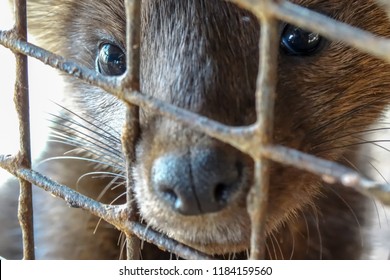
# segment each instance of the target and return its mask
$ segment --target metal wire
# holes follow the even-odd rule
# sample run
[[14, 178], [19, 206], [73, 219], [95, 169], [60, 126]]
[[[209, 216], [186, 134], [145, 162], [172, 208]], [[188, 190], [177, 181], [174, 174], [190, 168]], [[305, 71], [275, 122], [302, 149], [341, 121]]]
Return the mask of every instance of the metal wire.
[[[20, 144], [20, 151], [17, 157], [18, 163], [25, 168], [31, 168], [31, 154], [30, 131], [29, 104], [28, 69], [28, 65], [27, 56], [20, 53], [15, 53], [16, 63], [16, 75], [14, 100], [19, 120]], [[18, 216], [22, 232], [23, 248], [23, 259], [35, 259], [34, 246], [33, 215], [32, 194], [32, 186], [30, 182], [19, 177], [20, 185], [20, 190]], [[27, 40], [27, 28], [26, 5], [26, 0], [18, 0], [14, 2], [16, 6], [15, 13], [15, 24], [14, 31], [16, 36], [22, 40]]]
[[[140, 36], [141, 14], [141, 0], [126, 0], [125, 3], [126, 7], [127, 25], [127, 72], [121, 84], [122, 89], [129, 88], [139, 92], [140, 63]], [[131, 167], [133, 165], [135, 158], [135, 145], [136, 141], [139, 137], [139, 110], [138, 106], [131, 104], [127, 104], [127, 109], [126, 120], [122, 134], [122, 144], [127, 164], [127, 208], [129, 212], [129, 219], [132, 221], [137, 221], [136, 209], [135, 200], [133, 197], [132, 187], [134, 184]], [[127, 236], [126, 242], [128, 259], [140, 259], [140, 240], [132, 234]]]
[[[0, 44], [16, 52], [18, 67], [15, 100], [20, 120], [21, 142], [20, 154], [13, 156], [0, 156], [0, 166], [21, 179], [21, 203], [19, 213], [24, 236], [25, 259], [34, 259], [33, 242], [31, 193], [30, 182], [65, 200], [71, 205], [82, 208], [114, 225], [127, 235], [127, 254], [129, 259], [139, 259], [139, 238], [149, 241], [183, 258], [194, 259], [207, 259], [211, 257], [168, 238], [139, 223], [134, 211], [135, 207], [131, 187], [133, 182], [129, 170], [134, 158], [134, 144], [139, 134], [138, 119], [138, 107], [145, 107], [153, 110], [166, 117], [185, 124], [196, 130], [229, 144], [252, 157], [255, 162], [255, 182], [248, 196], [248, 211], [251, 217], [252, 226], [251, 243], [251, 259], [265, 258], [265, 249], [264, 226], [266, 214], [269, 178], [269, 161], [271, 160], [317, 174], [327, 183], [340, 183], [345, 186], [352, 187], [366, 195], [370, 195], [390, 206], [390, 185], [380, 184], [362, 176], [356, 172], [339, 164], [320, 159], [293, 149], [272, 144], [273, 116], [277, 70], [277, 51], [278, 47], [277, 20], [282, 20], [318, 33], [332, 40], [337, 40], [375, 56], [390, 62], [390, 41], [367, 32], [337, 21], [286, 1], [278, 0], [229, 0], [252, 12], [261, 22], [260, 63], [256, 94], [257, 123], [244, 127], [230, 127], [158, 100], [139, 92], [140, 6], [141, 0], [126, 0], [127, 28], [127, 72], [124, 77], [116, 78], [101, 76], [94, 71], [78, 65], [78, 64], [26, 42], [25, 9], [26, 0], [16, 2], [17, 26], [14, 30], [0, 32]], [[93, 200], [36, 172], [31, 169], [28, 110], [28, 86], [26, 56], [33, 57], [67, 74], [99, 87], [126, 103], [128, 107], [126, 122], [122, 135], [123, 151], [126, 157], [128, 171], [127, 204], [116, 206], [106, 205]]]

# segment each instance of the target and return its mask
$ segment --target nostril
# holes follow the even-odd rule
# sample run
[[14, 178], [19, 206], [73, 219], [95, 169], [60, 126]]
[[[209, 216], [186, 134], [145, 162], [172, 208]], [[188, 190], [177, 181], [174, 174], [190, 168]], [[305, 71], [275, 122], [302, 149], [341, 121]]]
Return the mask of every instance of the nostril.
[[177, 194], [170, 186], [166, 185], [160, 185], [160, 192], [161, 194], [164, 198], [166, 200], [173, 204], [177, 204], [178, 199], [178, 195]]
[[159, 196], [169, 205], [176, 211], [181, 212], [183, 212], [183, 210], [186, 206], [184, 201], [182, 201], [186, 198], [182, 195], [180, 195], [180, 190], [176, 190], [172, 187], [169, 185], [161, 184], [157, 188]]
[[218, 183], [215, 188], [214, 193], [214, 198], [217, 203], [222, 204], [227, 203], [231, 189], [232, 188], [228, 185], [224, 183]]
[[225, 172], [220, 176], [225, 179], [225, 182], [220, 182], [216, 184], [214, 188], [213, 197], [217, 203], [221, 205], [221, 206], [228, 203], [232, 196], [232, 195], [240, 185], [240, 181], [242, 178], [242, 173], [243, 165], [240, 161], [236, 161], [234, 165], [235, 169], [230, 170], [229, 175], [228, 177]]

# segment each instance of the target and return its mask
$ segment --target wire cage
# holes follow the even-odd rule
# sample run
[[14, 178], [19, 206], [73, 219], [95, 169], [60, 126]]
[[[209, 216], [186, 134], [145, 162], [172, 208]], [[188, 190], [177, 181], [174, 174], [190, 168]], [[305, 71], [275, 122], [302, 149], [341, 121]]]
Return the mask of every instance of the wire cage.
[[145, 226], [136, 220], [131, 190], [132, 182], [130, 175], [127, 184], [127, 203], [123, 205], [106, 205], [85, 196], [68, 187], [57, 183], [31, 169], [27, 64], [27, 56], [35, 58], [67, 74], [78, 78], [92, 85], [97, 86], [121, 100], [127, 105], [128, 110], [126, 127], [132, 127], [132, 132], [124, 130], [122, 140], [126, 162], [132, 162], [134, 155], [134, 142], [137, 136], [138, 108], [142, 107], [152, 109], [165, 117], [185, 124], [196, 130], [228, 144], [253, 158], [255, 165], [254, 184], [249, 192], [248, 209], [252, 224], [250, 259], [261, 259], [265, 257], [264, 234], [264, 224], [266, 213], [270, 171], [268, 162], [273, 161], [316, 174], [328, 183], [337, 183], [353, 188], [366, 195], [373, 196], [385, 204], [390, 205], [390, 185], [378, 183], [362, 176], [353, 170], [336, 163], [327, 161], [299, 151], [272, 143], [272, 138], [279, 38], [278, 29], [278, 20], [318, 33], [328, 39], [339, 41], [390, 63], [390, 41], [335, 20], [287, 1], [279, 0], [233, 0], [229, 1], [249, 11], [258, 18], [261, 25], [260, 60], [257, 82], [256, 99], [257, 122], [247, 127], [230, 127], [142, 94], [139, 89], [140, 47], [140, 0], [125, 0], [127, 20], [127, 72], [119, 78], [106, 77], [55, 54], [33, 45], [27, 42], [26, 13], [26, 0], [15, 0], [15, 26], [12, 30], [0, 31], [0, 44], [15, 52], [17, 71], [15, 94], [16, 109], [19, 117], [20, 133], [20, 152], [15, 155], [0, 155], [0, 166], [20, 179], [21, 195], [18, 215], [23, 235], [24, 259], [34, 259], [34, 243], [32, 213], [32, 183], [75, 206], [82, 208], [112, 224], [127, 236], [127, 259], [138, 259], [140, 239], [150, 242], [185, 259], [210, 259], [211, 257], [177, 242], [151, 229], [146, 230]]

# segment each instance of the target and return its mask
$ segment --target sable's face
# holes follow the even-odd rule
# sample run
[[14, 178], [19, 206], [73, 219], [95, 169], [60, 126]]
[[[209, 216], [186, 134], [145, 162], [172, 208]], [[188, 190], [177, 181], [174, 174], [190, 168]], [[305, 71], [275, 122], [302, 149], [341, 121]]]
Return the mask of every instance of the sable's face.
[[[143, 93], [230, 125], [246, 125], [255, 122], [254, 92], [258, 66], [258, 45], [260, 26], [251, 14], [223, 1], [158, 0], [150, 1], [144, 0], [142, 7], [141, 89]], [[250, 159], [231, 147], [162, 117], [151, 111], [141, 109], [141, 137], [137, 145], [137, 156], [134, 168], [136, 198], [142, 218], [153, 227], [180, 241], [209, 253], [224, 253], [244, 250], [249, 247], [250, 224], [246, 209], [246, 194], [251, 184], [253, 165]], [[389, 97], [385, 90], [388, 68], [386, 64], [339, 43], [329, 42], [315, 34], [280, 23], [281, 42], [276, 108], [275, 142], [331, 160], [341, 161], [359, 139], [358, 135], [379, 118]], [[123, 72], [125, 40], [125, 13], [122, 0], [89, 1], [67, 1], [29, 1], [33, 8], [31, 29], [40, 35], [47, 47], [107, 75], [117, 75]], [[269, 233], [310, 202], [320, 191], [320, 181], [316, 177], [273, 164], [271, 182], [267, 229]], [[386, 16], [373, 1], [299, 0], [294, 2], [380, 35], [388, 35], [389, 26]], [[102, 91], [73, 80], [70, 93], [75, 111], [83, 111], [120, 132], [124, 117], [124, 105]], [[50, 9], [54, 5], [60, 9]]]

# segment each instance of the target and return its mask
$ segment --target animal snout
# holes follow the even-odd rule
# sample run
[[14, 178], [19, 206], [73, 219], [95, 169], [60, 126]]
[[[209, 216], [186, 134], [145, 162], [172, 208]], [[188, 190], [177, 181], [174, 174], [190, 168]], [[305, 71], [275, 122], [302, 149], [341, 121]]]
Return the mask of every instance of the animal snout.
[[206, 148], [202, 149], [196, 149], [194, 148], [185, 153], [176, 151], [165, 154], [155, 160], [152, 166], [151, 179], [153, 189], [159, 198], [175, 211], [183, 215], [198, 215], [217, 212], [223, 209], [234, 199], [234, 195], [242, 184], [242, 162], [234, 155], [227, 153], [223, 150]]

